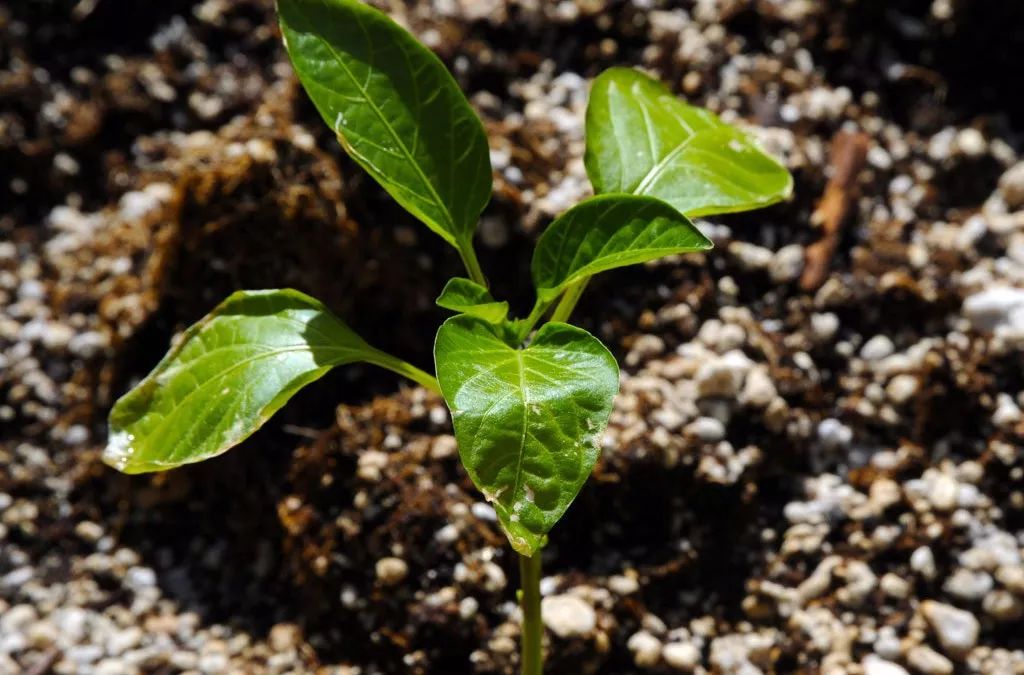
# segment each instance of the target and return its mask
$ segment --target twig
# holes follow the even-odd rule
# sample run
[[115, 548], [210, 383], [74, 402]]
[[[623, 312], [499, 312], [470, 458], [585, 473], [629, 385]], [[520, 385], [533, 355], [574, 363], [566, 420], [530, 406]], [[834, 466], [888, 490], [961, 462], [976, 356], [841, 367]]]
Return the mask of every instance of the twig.
[[812, 222], [822, 227], [822, 238], [805, 248], [805, 266], [800, 282], [801, 287], [807, 291], [814, 291], [822, 285], [827, 277], [831, 261], [840, 239], [841, 231], [856, 197], [857, 176], [865, 162], [869, 141], [868, 136], [861, 132], [840, 131], [833, 138], [830, 153], [830, 165], [832, 173], [824, 193], [812, 217]]

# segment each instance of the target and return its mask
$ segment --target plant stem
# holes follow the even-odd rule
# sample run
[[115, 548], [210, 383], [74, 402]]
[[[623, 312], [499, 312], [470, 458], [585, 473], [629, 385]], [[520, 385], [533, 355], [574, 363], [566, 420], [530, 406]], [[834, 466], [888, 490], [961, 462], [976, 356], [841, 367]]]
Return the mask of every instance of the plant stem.
[[542, 675], [543, 656], [542, 649], [543, 625], [541, 615], [540, 581], [541, 577], [541, 554], [538, 550], [533, 557], [519, 556], [521, 580], [520, 603], [522, 614], [521, 639], [521, 675]]
[[473, 281], [485, 287], [488, 287], [488, 283], [477, 258], [471, 241], [458, 247], [460, 255], [470, 277]]
[[538, 298], [535, 303], [530, 313], [526, 318], [521, 329], [518, 337], [520, 342], [524, 340], [552, 303], [543, 301]]
[[384, 352], [376, 351], [367, 361], [392, 371], [407, 378], [436, 393], [441, 394], [439, 383], [434, 376], [398, 358]]
[[565, 292], [549, 320], [553, 322], [564, 322], [568, 320], [585, 289], [591, 277], [586, 277], [571, 285]]

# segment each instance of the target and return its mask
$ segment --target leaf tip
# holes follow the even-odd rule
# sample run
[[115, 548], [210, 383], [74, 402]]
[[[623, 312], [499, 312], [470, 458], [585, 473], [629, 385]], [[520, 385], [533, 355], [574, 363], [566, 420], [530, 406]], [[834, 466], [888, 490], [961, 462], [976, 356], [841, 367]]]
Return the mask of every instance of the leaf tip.
[[101, 457], [104, 463], [124, 473], [135, 451], [133, 445], [135, 439], [134, 435], [125, 430], [114, 430], [112, 428], [108, 438], [108, 442], [102, 453]]
[[783, 171], [786, 177], [785, 185], [779, 193], [780, 201], [784, 201], [788, 200], [793, 196], [794, 190], [794, 179], [792, 174], [784, 164], [780, 161], [777, 162]]

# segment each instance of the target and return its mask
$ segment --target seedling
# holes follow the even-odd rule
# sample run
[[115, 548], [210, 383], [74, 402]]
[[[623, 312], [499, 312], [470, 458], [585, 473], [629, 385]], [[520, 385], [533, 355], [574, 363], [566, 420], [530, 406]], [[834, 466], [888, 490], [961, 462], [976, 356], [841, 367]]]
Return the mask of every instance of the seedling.
[[441, 325], [434, 346], [436, 377], [369, 345], [318, 301], [294, 290], [243, 291], [234, 294], [183, 334], [152, 372], [112, 407], [105, 460], [121, 472], [138, 473], [165, 470], [217, 456], [249, 436], [296, 392], [338, 365], [361, 361], [392, 370], [442, 395], [450, 410], [460, 456], [469, 477], [493, 507], [521, 566], [523, 625], [521, 669], [525, 675], [541, 673], [540, 549], [591, 473], [619, 384], [618, 365], [609, 350], [589, 332], [566, 323], [590, 278], [597, 273], [666, 256], [708, 250], [713, 246], [687, 217], [751, 209], [780, 201], [791, 192], [791, 176], [740, 132], [709, 112], [681, 103], [666, 87], [636, 70], [612, 68], [594, 80], [586, 118], [586, 168], [597, 196], [582, 201], [552, 222], [538, 240], [530, 266], [537, 300], [526, 318], [509, 319], [509, 304], [493, 298], [473, 247], [475, 227], [492, 191], [488, 143], [482, 124], [440, 60], [384, 14], [356, 0], [279, 0], [278, 9], [287, 52], [307, 93], [346, 151], [400, 204], [459, 252], [469, 277], [450, 280], [437, 303], [457, 314]]

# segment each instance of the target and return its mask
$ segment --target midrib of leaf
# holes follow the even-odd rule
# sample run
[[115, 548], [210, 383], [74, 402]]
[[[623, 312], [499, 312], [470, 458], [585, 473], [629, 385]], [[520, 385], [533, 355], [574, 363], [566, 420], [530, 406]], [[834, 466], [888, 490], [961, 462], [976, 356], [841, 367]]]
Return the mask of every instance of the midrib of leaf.
[[[651, 254], [662, 257], [679, 253], [678, 247], [649, 247], [609, 257], [618, 266], [623, 266], [642, 263], [651, 261]], [[605, 270], [604, 268], [595, 264], [590, 264], [581, 268], [570, 278], [570, 282], [574, 283], [584, 278], [588, 278]]]
[[516, 475], [513, 483], [513, 487], [511, 495], [511, 502], [514, 508], [514, 506], [522, 480], [523, 466], [528, 427], [529, 401], [527, 393], [524, 368], [524, 361], [522, 350], [516, 350], [516, 360], [520, 384], [519, 388], [521, 393], [522, 406], [523, 410], [522, 419], [522, 429], [520, 437], [520, 446], [517, 461]]
[[[691, 167], [699, 172], [714, 178], [722, 179], [748, 195], [753, 194], [749, 188], [743, 186], [734, 178], [730, 175], [720, 174], [713, 173], [711, 169], [704, 165], [699, 164], [695, 164]], [[731, 164], [738, 173], [742, 172], [751, 175], [758, 176], [755, 172], [751, 171], [738, 162], [727, 160], [721, 160], [725, 163]], [[707, 155], [715, 159], [721, 158], [708, 150], [697, 148], [694, 153]]]
[[[494, 376], [495, 371], [511, 362], [515, 357], [513, 357], [493, 366], [489, 368], [483, 368], [475, 373], [461, 384], [460, 388], [464, 389], [464, 388], [484, 375], [489, 375]], [[478, 354], [484, 352], [477, 352]]]
[[546, 381], [555, 386], [560, 386], [563, 384], [559, 382], [537, 370], [529, 368], [524, 366], [524, 370], [535, 377]]
[[[309, 331], [323, 339], [323, 343], [315, 346], [316, 348], [331, 351], [355, 351], [350, 348], [337, 346], [333, 344], [337, 339], [328, 335], [321, 329], [312, 325], [311, 321], [305, 321], [301, 319], [283, 315], [277, 315], [273, 319], [291, 324], [301, 329], [302, 332]], [[193, 365], [201, 359], [222, 350], [247, 346], [243, 343], [230, 343], [218, 345], [211, 348], [205, 348], [180, 364], [175, 369], [180, 370]], [[312, 347], [308, 344], [290, 345], [283, 348], [292, 351], [299, 351], [304, 348], [312, 351]], [[173, 351], [167, 358], [176, 358], [181, 351]], [[181, 347], [182, 351], [185, 347], [184, 340]], [[224, 327], [230, 327], [230, 323]]]
[[[160, 438], [175, 411], [185, 405], [195, 395], [211, 386], [215, 386], [234, 371], [263, 359], [275, 357], [281, 354], [296, 353], [306, 351], [312, 353], [312, 349], [306, 345], [292, 345], [290, 346], [261, 352], [234, 363], [229, 367], [217, 374], [189, 392], [184, 398], [175, 402], [167, 412], [161, 415], [161, 421], [157, 426], [148, 436], [153, 439]], [[172, 447], [167, 457], [174, 457], [179, 446], [189, 437], [186, 435], [179, 438]], [[345, 348], [335, 347], [323, 347], [328, 351], [340, 352], [351, 351]], [[338, 365], [333, 363], [325, 363], [321, 367]], [[207, 355], [216, 349], [204, 352], [203, 356]], [[188, 363], [192, 363], [202, 357], [197, 357]]]
[[556, 263], [562, 258], [562, 254], [564, 251], [566, 243], [569, 237], [570, 232], [570, 228], [563, 228], [564, 230], [561, 235], [558, 248], [556, 255], [553, 259]]
[[[455, 227], [453, 219], [447, 208], [441, 201], [440, 197], [433, 185], [427, 178], [419, 164], [410, 153], [409, 149], [403, 142], [382, 112], [368, 94], [366, 87], [360, 83], [331, 44], [319, 35], [311, 34], [324, 45], [353, 84], [361, 93], [365, 101], [383, 125], [390, 133], [392, 138], [414, 168], [419, 177], [426, 187], [435, 206], [439, 207], [447, 222], [441, 225], [446, 225], [454, 238], [461, 240], [461, 236], [455, 232]], [[364, 34], [367, 32], [359, 14], [354, 13], [355, 20]], [[325, 0], [320, 1], [329, 12], [330, 8]], [[373, 50], [373, 42], [367, 34], [370, 49]], [[302, 13], [298, 8], [298, 2], [295, 10]], [[403, 52], [401, 45], [396, 47]], [[308, 15], [304, 15], [308, 22]]]
[[[168, 411], [161, 415], [161, 420], [157, 426], [148, 436], [152, 439], [159, 439], [173, 416], [174, 412], [189, 402], [193, 396], [207, 389], [211, 386], [215, 386], [233, 372], [252, 363], [284, 353], [293, 353], [308, 350], [306, 346], [292, 346], [264, 351], [236, 362], [226, 369], [220, 372], [193, 389], [184, 397], [178, 401], [175, 401]], [[184, 440], [188, 438], [187, 434], [177, 439], [167, 456], [174, 457], [178, 448]]]
[[[665, 104], [665, 109], [680, 125], [685, 132], [694, 136], [699, 132], [686, 120], [675, 106], [679, 101], [669, 94], [668, 100]], [[643, 106], [647, 103], [638, 98], [639, 104]], [[710, 127], [704, 127], [705, 130]]]
[[651, 118], [650, 111], [640, 98], [638, 98], [637, 102], [641, 110], [644, 119], [646, 135], [648, 143], [649, 151], [652, 157], [656, 156], [657, 152], [657, 145], [655, 137], [653, 122]]
[[[617, 170], [619, 186], [625, 181], [625, 172], [622, 167], [626, 166], [626, 156], [623, 148], [618, 120], [618, 116], [610, 113], [611, 105], [609, 105], [609, 113], [608, 117], [611, 123], [616, 149], [619, 159]], [[618, 84], [612, 81], [609, 85], [609, 100], [614, 101], [612, 94], [613, 90], [616, 95], [621, 95], [618, 89]]]
[[292, 324], [300, 328], [302, 332], [310, 331], [320, 337], [324, 340], [322, 347], [328, 349], [341, 349], [333, 345], [337, 338], [326, 333], [318, 327], [312, 325], [312, 320], [316, 317], [311, 317], [307, 320], [286, 315], [278, 315], [275, 318]]
[[[689, 136], [683, 140], [652, 167], [633, 191], [634, 194], [647, 195], [647, 191], [655, 181], [659, 179], [672, 162], [681, 155], [694, 140], [703, 133], [716, 131], [716, 127], [706, 127], [699, 129], [695, 129], [675, 110], [671, 109], [672, 101], [668, 107], [669, 114], [679, 123], [681, 127]], [[635, 101], [643, 116], [645, 123], [645, 131], [652, 158], [656, 154], [653, 133], [653, 125], [646, 99], [642, 95], [637, 94]], [[752, 194], [749, 188], [743, 187], [729, 176], [725, 175], [720, 176], [713, 173], [705, 167], [698, 165], [693, 167], [699, 172], [714, 178], [721, 178], [731, 183], [746, 194]], [[717, 156], [705, 150], [696, 150], [715, 159], [721, 159]], [[727, 162], [741, 170], [745, 169], [735, 162]], [[616, 116], [612, 115], [611, 119], [614, 126]]]
[[680, 155], [698, 134], [694, 133], [689, 137], [681, 142], [660, 160], [652, 168], [643, 178], [634, 191], [634, 194], [647, 195], [647, 190], [661, 175], [672, 161]]
[[[587, 265], [577, 268], [577, 262], [582, 254], [582, 246], [579, 246], [571, 262], [567, 267], [567, 271], [570, 275], [565, 285], [571, 283], [579, 269], [585, 269]], [[605, 252], [614, 240], [614, 234], [608, 237], [596, 253], [592, 254], [593, 261], [591, 265], [595, 264], [605, 257]], [[647, 228], [643, 226], [634, 236], [628, 246], [623, 248], [628, 251], [644, 233]], [[607, 211], [601, 217], [598, 222], [599, 224], [609, 217]], [[637, 215], [637, 220], [641, 217]], [[572, 272], [576, 268], [577, 272]]]
[[[591, 276], [587, 274], [580, 274], [585, 268], [597, 266], [598, 261], [605, 256], [605, 252], [612, 243], [614, 236], [607, 239], [596, 253], [591, 256], [594, 260], [591, 264], [577, 268], [577, 263], [582, 253], [582, 246], [578, 247], [576, 253], [566, 268], [567, 278], [563, 286], [567, 286], [582, 277]], [[646, 232], [647, 228], [643, 227], [637, 232], [626, 249], [630, 249], [641, 236]], [[559, 259], [561, 256], [561, 252], [564, 248], [564, 244], [570, 232], [569, 228], [566, 228], [566, 232], [560, 242], [559, 251]], [[607, 210], [600, 218], [598, 222], [600, 223], [608, 217]], [[615, 256], [608, 256], [617, 259], [619, 259]]]

